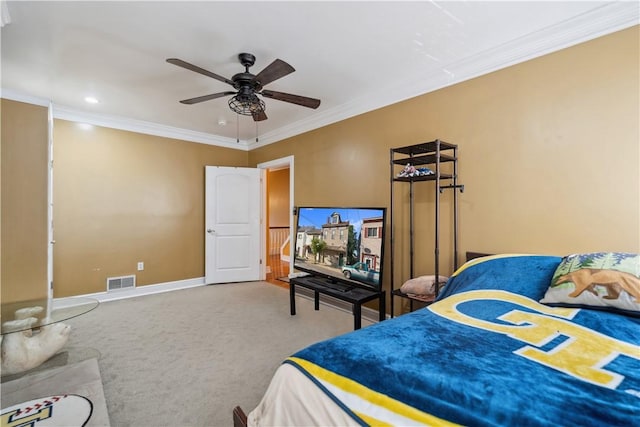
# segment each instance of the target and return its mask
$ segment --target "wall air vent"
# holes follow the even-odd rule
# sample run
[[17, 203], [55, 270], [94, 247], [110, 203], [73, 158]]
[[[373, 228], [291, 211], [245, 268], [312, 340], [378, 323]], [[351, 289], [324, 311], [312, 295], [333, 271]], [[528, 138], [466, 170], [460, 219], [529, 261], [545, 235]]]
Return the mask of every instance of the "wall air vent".
[[135, 283], [136, 275], [130, 275], [128, 276], [124, 276], [107, 278], [107, 291], [114, 291], [124, 289], [135, 288]]

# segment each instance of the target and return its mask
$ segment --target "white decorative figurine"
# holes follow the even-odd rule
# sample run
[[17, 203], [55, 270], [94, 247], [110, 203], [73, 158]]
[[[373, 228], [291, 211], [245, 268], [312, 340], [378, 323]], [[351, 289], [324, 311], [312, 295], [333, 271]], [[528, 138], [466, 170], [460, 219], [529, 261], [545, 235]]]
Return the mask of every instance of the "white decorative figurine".
[[35, 317], [36, 315], [41, 313], [44, 309], [43, 307], [39, 306], [33, 306], [35, 307], [30, 307], [19, 309], [14, 312], [14, 320], [19, 320], [26, 319], [30, 317]]
[[[55, 323], [41, 327], [36, 331], [30, 328], [39, 320], [34, 317], [27, 317], [21, 319], [3, 322], [2, 327], [5, 332], [13, 329], [24, 330], [3, 335], [0, 343], [1, 351], [1, 375], [7, 375], [27, 371], [40, 365], [61, 349], [66, 343], [70, 334], [70, 326], [60, 323]], [[16, 313], [17, 317], [26, 316], [30, 310], [26, 310], [20, 314]], [[33, 314], [39, 313], [36, 309]]]

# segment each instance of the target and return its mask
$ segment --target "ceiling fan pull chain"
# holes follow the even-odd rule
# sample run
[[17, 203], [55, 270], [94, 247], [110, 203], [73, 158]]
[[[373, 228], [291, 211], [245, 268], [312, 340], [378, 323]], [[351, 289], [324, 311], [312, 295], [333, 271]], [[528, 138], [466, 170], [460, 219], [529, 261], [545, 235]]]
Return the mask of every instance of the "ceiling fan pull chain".
[[236, 117], [237, 133], [237, 143], [241, 142], [239, 140], [239, 115], [237, 112]]
[[255, 142], [257, 143], [259, 142], [258, 133], [258, 122], [256, 121], [254, 122], [256, 126], [256, 135]]

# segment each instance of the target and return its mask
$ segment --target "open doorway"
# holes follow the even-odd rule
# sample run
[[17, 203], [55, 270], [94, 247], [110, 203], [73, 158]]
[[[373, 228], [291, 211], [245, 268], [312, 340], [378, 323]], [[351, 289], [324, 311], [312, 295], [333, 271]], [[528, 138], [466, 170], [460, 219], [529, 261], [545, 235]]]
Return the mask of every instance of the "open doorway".
[[263, 217], [265, 221], [265, 246], [263, 252], [266, 273], [265, 277], [268, 282], [278, 285], [287, 286], [289, 274], [292, 262], [291, 255], [293, 251], [291, 236], [293, 232], [292, 228], [293, 220], [292, 216], [293, 208], [293, 184], [294, 180], [293, 167], [293, 156], [287, 157], [260, 164], [256, 167], [265, 170], [266, 183], [265, 187], [265, 196], [263, 200]]

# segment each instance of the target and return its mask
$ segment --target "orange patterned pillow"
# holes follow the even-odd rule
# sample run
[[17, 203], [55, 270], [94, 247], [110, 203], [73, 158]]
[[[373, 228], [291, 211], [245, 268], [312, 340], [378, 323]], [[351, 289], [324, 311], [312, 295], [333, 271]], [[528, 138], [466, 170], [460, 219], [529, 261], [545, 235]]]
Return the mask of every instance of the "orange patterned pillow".
[[540, 302], [552, 305], [589, 308], [595, 308], [619, 311], [630, 314], [640, 314], [640, 255], [629, 253], [607, 252], [576, 254], [565, 257], [556, 269], [549, 287], [546, 292], [544, 297]]

